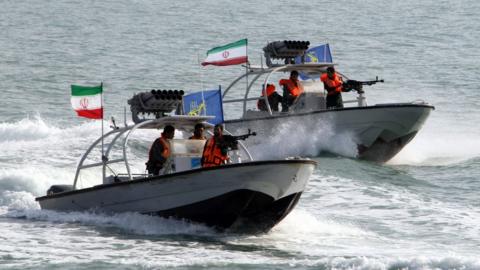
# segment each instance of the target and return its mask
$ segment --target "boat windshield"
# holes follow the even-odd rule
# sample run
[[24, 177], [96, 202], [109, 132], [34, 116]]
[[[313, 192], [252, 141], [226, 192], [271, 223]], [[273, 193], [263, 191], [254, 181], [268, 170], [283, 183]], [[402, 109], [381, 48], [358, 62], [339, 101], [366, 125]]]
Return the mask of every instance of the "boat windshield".
[[199, 140], [179, 139], [173, 139], [169, 141], [172, 148], [172, 155], [176, 157], [202, 157], [202, 155], [204, 147], [206, 140]]

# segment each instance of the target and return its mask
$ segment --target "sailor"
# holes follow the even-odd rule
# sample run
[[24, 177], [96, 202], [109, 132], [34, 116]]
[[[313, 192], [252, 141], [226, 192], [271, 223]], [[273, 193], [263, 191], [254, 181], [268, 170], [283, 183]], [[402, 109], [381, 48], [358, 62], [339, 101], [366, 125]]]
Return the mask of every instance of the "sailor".
[[343, 91], [345, 92], [343, 88], [343, 83], [342, 79], [335, 71], [334, 67], [327, 67], [327, 73], [325, 73], [320, 76], [320, 80], [324, 83], [324, 87], [327, 92], [326, 105], [327, 108], [343, 108], [343, 103], [341, 93]]
[[202, 167], [209, 167], [218, 166], [229, 162], [228, 150], [228, 146], [224, 140], [223, 129], [223, 125], [217, 124], [214, 128], [214, 136], [207, 140], [204, 148], [201, 163]]
[[190, 140], [206, 140], [206, 138], [203, 134], [205, 127], [202, 123], [199, 123], [195, 125], [194, 128], [193, 136], [189, 137]]
[[282, 112], [284, 112], [288, 111], [288, 107], [292, 105], [295, 101], [303, 92], [303, 87], [298, 78], [299, 73], [295, 70], [293, 70], [290, 74], [290, 78], [288, 79], [282, 79], [279, 81], [279, 85], [283, 86], [283, 90], [282, 108]]
[[279, 104], [282, 100], [282, 96], [276, 92], [275, 86], [272, 84], [267, 84], [266, 88], [264, 92], [262, 88], [262, 92], [261, 96], [262, 98], [257, 101], [257, 108], [262, 111], [268, 111], [264, 98], [264, 93], [266, 90], [268, 101], [268, 102], [272, 111], [278, 111], [279, 109]]
[[170, 144], [169, 144], [168, 140], [173, 139], [175, 131], [175, 127], [168, 125], [164, 127], [161, 136], [154, 141], [149, 151], [149, 158], [146, 164], [146, 168], [149, 174], [158, 175], [160, 174], [160, 170], [162, 170], [167, 162], [171, 154]]

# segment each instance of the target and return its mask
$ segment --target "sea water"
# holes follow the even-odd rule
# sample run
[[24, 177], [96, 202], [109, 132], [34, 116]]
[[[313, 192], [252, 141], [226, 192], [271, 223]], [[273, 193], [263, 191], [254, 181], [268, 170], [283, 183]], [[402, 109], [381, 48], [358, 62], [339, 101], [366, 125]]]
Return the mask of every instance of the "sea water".
[[[17, 1], [3, 0], [0, 4], [0, 269], [374, 269], [480, 269], [480, 129], [479, 89], [480, 77], [480, 2], [471, 0], [449, 1], [269, 1], [147, 1], [128, 0], [106, 1], [33, 0]], [[423, 100], [437, 107], [422, 129], [411, 143], [387, 164], [378, 164], [354, 159], [355, 147], [350, 138], [305, 134], [311, 141], [280, 135], [276, 143], [260, 149], [265, 158], [280, 158], [299, 149], [310, 149], [312, 139], [320, 146], [310, 154], [318, 165], [299, 203], [292, 213], [268, 234], [240, 235], [224, 232], [220, 233], [202, 225], [129, 213], [112, 215], [92, 212], [63, 213], [41, 210], [33, 198], [43, 195], [51, 184], [71, 184], [79, 158], [92, 141], [100, 135], [100, 122], [77, 118], [69, 105], [70, 84], [93, 85], [104, 82], [105, 113], [123, 124], [123, 109], [132, 93], [153, 89], [183, 89], [187, 91], [224, 87], [245, 69], [239, 66], [202, 68], [199, 64], [208, 49], [248, 37], [248, 53], [252, 64], [260, 64], [262, 49], [269, 40], [309, 40], [313, 44], [330, 43], [337, 69], [357, 80], [369, 80], [378, 75], [385, 83], [366, 88], [368, 104]], [[241, 114], [242, 106], [230, 105], [224, 109], [230, 115]], [[93, 180], [87, 176], [81, 180], [86, 186]], [[354, 94], [345, 94], [343, 99], [354, 99]], [[133, 157], [141, 161], [145, 156], [137, 154]]]

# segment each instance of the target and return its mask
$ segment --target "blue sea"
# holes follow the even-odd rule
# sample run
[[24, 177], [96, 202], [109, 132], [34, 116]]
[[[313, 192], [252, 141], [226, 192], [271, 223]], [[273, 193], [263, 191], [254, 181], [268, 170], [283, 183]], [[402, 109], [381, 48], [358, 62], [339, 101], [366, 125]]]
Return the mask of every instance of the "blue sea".
[[[480, 99], [480, 2], [472, 0], [446, 1], [382, 1], [200, 1], [128, 0], [82, 1], [0, 0], [0, 269], [396, 269], [480, 269], [480, 107], [477, 103]], [[248, 53], [251, 64], [260, 64], [264, 46], [271, 40], [309, 40], [313, 45], [329, 43], [338, 70], [354, 79], [367, 80], [380, 76], [386, 83], [366, 88], [367, 103], [373, 104], [422, 100], [436, 107], [415, 139], [387, 164], [380, 164], [354, 159], [355, 149], [340, 140], [328, 143], [339, 144], [343, 152], [329, 153], [318, 148], [318, 156], [310, 156], [319, 163], [300, 201], [291, 214], [269, 233], [244, 235], [215, 231], [203, 225], [130, 213], [116, 215], [88, 212], [65, 213], [41, 210], [34, 197], [44, 195], [51, 184], [70, 184], [73, 180], [76, 165], [83, 152], [100, 134], [100, 122], [76, 117], [70, 105], [70, 84], [93, 85], [104, 83], [105, 114], [123, 124], [125, 101], [135, 93], [152, 89], [182, 89], [188, 92], [226, 86], [245, 70], [241, 66], [221, 67], [202, 67], [200, 63], [210, 48], [248, 37]], [[226, 114], [234, 117], [242, 111], [241, 105], [225, 106]], [[277, 145], [266, 146], [269, 157], [283, 152]], [[301, 139], [304, 149], [310, 146], [309, 139]], [[279, 147], [287, 145], [298, 138], [291, 137]], [[355, 95], [346, 93], [343, 99], [354, 99]], [[81, 180], [88, 184], [88, 176]]]

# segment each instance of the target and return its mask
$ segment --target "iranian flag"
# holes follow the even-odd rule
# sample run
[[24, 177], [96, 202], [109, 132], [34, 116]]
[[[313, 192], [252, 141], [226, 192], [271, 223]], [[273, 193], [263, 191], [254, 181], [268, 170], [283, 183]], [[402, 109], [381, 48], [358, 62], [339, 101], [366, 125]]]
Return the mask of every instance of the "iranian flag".
[[102, 99], [103, 85], [101, 85], [92, 87], [84, 86], [71, 85], [71, 103], [73, 108], [77, 113], [78, 116], [84, 117], [92, 119], [103, 119], [103, 112]]
[[207, 57], [203, 63], [202, 61], [203, 66], [209, 65], [224, 66], [231, 65], [235, 65], [245, 63], [248, 61], [247, 52], [247, 43], [248, 43], [247, 39], [243, 39], [223, 46], [216, 47], [212, 49], [207, 52]]

